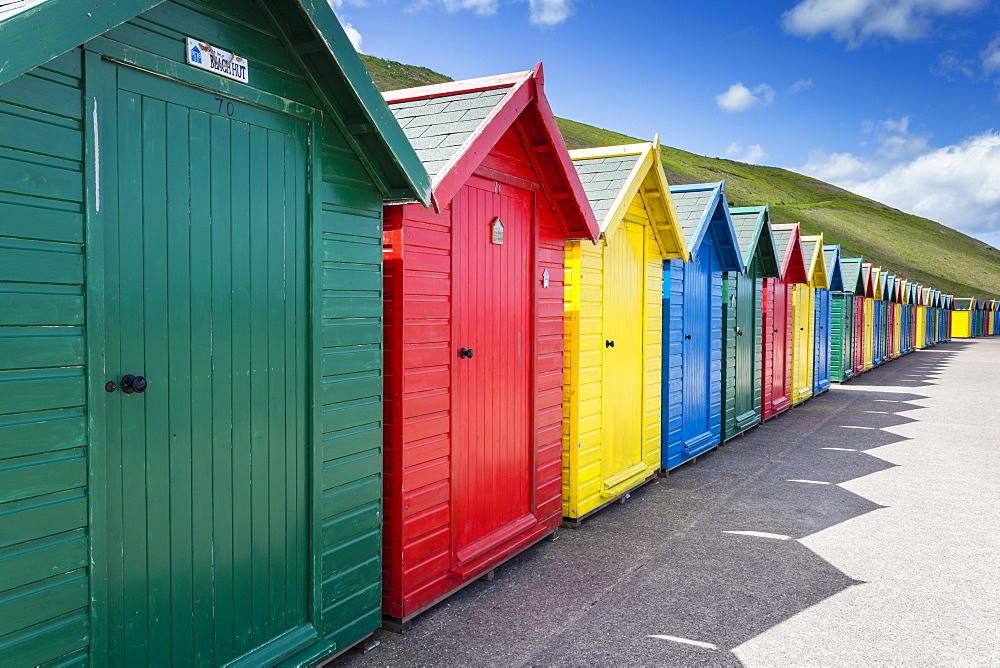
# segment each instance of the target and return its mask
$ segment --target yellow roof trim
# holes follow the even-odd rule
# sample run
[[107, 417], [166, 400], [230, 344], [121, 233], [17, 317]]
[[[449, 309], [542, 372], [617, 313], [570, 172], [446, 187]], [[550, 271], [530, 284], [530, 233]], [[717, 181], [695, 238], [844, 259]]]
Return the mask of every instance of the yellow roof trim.
[[685, 238], [678, 222], [678, 216], [662, 164], [659, 158], [660, 151], [659, 134], [651, 142], [613, 147], [604, 147], [570, 151], [571, 158], [575, 160], [634, 155], [640, 156], [615, 199], [603, 221], [598, 221], [602, 234], [606, 237], [615, 233], [636, 196], [640, 195], [649, 215], [651, 225], [664, 259], [680, 259], [687, 261], [688, 253]]
[[647, 142], [625, 145], [610, 147], [601, 147], [569, 150], [569, 154], [572, 160], [583, 159], [592, 159], [608, 157], [616, 157], [630, 155], [637, 155], [647, 151], [651, 144]]
[[801, 237], [801, 242], [817, 242], [815, 250], [808, 269], [809, 285], [814, 288], [829, 289], [830, 285], [829, 278], [825, 265], [823, 235], [819, 235], [805, 236]]

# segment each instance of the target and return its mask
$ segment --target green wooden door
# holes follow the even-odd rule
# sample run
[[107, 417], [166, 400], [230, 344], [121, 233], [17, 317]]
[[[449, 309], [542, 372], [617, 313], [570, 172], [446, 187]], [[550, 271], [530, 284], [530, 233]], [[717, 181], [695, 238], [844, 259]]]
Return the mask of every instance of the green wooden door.
[[754, 404], [755, 340], [757, 303], [756, 302], [756, 262], [754, 262], [744, 275], [737, 275], [736, 326], [736, 378], [735, 409], [737, 429], [741, 431], [755, 423], [756, 413]]
[[103, 142], [117, 175], [105, 188], [106, 377], [120, 384], [125, 373], [145, 376], [149, 387], [143, 394], [106, 393], [108, 468], [107, 665], [216, 665], [243, 654], [309, 620], [309, 555], [307, 453], [307, 155], [306, 126], [297, 120], [125, 68], [117, 68], [117, 105], [117, 136]]

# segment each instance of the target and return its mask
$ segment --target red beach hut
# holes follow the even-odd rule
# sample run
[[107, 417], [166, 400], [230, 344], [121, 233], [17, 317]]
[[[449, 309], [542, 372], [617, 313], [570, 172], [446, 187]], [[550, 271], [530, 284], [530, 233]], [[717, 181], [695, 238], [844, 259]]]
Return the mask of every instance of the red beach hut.
[[388, 92], [383, 95], [431, 177], [433, 210], [408, 202], [386, 205], [384, 244], [385, 363], [383, 611], [390, 626], [402, 631], [409, 619], [554, 531], [562, 521], [562, 455], [564, 247], [566, 239], [599, 239], [598, 225], [546, 99], [541, 65], [533, 71]]
[[792, 284], [808, 282], [801, 242], [800, 225], [796, 224], [772, 225], [775, 247], [781, 262], [781, 278], [764, 278], [763, 297], [763, 384], [762, 419], [766, 420], [789, 408], [791, 403], [792, 303]]

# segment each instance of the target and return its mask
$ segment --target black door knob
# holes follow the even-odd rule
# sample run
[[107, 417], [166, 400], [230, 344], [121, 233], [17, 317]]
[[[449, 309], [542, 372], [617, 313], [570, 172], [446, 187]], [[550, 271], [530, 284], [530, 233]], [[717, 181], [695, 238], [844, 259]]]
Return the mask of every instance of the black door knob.
[[122, 377], [120, 384], [120, 387], [123, 393], [127, 394], [138, 393], [142, 393], [146, 391], [148, 384], [147, 380], [142, 376], [137, 376], [129, 374]]
[[471, 349], [461, 348], [459, 352], [459, 357], [463, 359], [471, 359], [475, 352]]
[[743, 332], [741, 328], [737, 327], [736, 332], [738, 336], [743, 336]]
[[612, 348], [615, 346], [615, 342], [612, 340], [606, 340], [605, 344], [607, 349], [608, 348]]
[[691, 340], [692, 338], [693, 337], [689, 334], [685, 336], [685, 340]]

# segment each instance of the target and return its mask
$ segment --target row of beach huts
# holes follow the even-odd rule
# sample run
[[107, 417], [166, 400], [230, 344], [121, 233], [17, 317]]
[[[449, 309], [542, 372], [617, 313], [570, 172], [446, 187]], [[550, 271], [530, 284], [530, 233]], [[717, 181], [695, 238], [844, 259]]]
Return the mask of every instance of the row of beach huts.
[[907, 353], [958, 337], [999, 333], [998, 302], [955, 298], [866, 262], [794, 224], [772, 224], [768, 206], [730, 208], [724, 183], [669, 185], [657, 142], [568, 152], [546, 97], [541, 69], [379, 94], [327, 2], [260, 0], [121, 0], [111, 3], [44, 0], [0, 8], [0, 464], [0, 666], [315, 665], [361, 643], [383, 625], [403, 631], [414, 617], [564, 526], [587, 526], [586, 518], [647, 482], [814, 395]]

